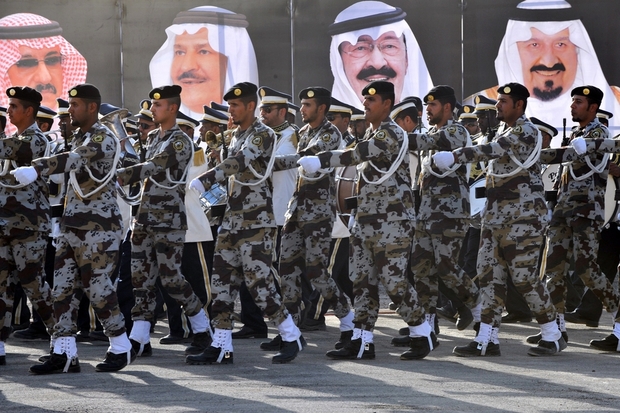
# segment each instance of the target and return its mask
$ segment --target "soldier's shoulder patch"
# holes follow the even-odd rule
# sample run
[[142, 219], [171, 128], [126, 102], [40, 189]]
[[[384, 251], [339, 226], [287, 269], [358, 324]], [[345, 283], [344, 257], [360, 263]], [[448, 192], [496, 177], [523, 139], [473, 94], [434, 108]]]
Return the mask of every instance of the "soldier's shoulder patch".
[[457, 132], [457, 128], [454, 126], [450, 126], [447, 128], [447, 132], [451, 135], [453, 135]]
[[519, 125], [516, 125], [516, 126], [512, 128], [512, 132], [516, 134], [521, 134], [523, 132], [523, 128]]
[[599, 128], [595, 128], [590, 134], [593, 139], [599, 139], [602, 135], [602, 130]]
[[258, 134], [253, 137], [251, 142], [256, 146], [261, 146], [262, 144], [263, 138], [261, 134]]
[[173, 142], [173, 148], [178, 152], [182, 151], [184, 149], [185, 145], [185, 144], [182, 139], [178, 139]]
[[374, 139], [380, 140], [384, 140], [386, 139], [388, 135], [386, 131], [384, 130], [380, 130], [376, 132], [374, 136]]
[[104, 138], [103, 135], [98, 134], [94, 136], [93, 136], [91, 140], [96, 143], [100, 143], [103, 142]]
[[331, 135], [329, 133], [325, 133], [321, 136], [321, 140], [325, 142], [329, 142], [331, 139]]

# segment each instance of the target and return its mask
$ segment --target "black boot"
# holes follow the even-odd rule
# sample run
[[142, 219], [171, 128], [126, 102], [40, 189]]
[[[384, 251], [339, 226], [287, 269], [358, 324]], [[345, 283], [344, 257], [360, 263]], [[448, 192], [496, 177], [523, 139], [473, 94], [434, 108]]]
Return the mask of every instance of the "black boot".
[[339, 340], [335, 343], [335, 349], [340, 349], [344, 347], [349, 341], [350, 343], [353, 334], [353, 330], [349, 330], [347, 331], [343, 331], [341, 332]]
[[150, 343], [150, 342], [146, 344], [142, 345], [142, 344], [132, 339], [130, 339], [130, 341], [132, 345], [132, 349], [137, 357], [148, 357], [152, 356], [152, 347]]
[[30, 373], [41, 375], [48, 374], [53, 374], [66, 372], [71, 373], [77, 373], [81, 371], [77, 355], [69, 361], [65, 353], [61, 354], [52, 353], [50, 359], [41, 364], [34, 365], [30, 367]]
[[456, 321], [456, 326], [459, 331], [465, 330], [474, 320], [473, 316], [470, 309], [464, 306], [460, 308], [459, 307], [458, 316], [458, 317]]
[[548, 356], [556, 354], [560, 352], [566, 348], [567, 344], [563, 337], [560, 337], [560, 339], [556, 341], [546, 341], [541, 339], [538, 343], [538, 347], [533, 347], [528, 350], [528, 355], [535, 356]]
[[435, 333], [432, 331], [430, 337], [411, 337], [409, 346], [411, 346], [409, 350], [401, 354], [400, 359], [403, 360], [413, 360], [422, 359], [428, 355], [435, 348], [439, 345]]
[[189, 355], [190, 354], [199, 354], [206, 350], [212, 343], [212, 339], [211, 334], [207, 331], [195, 334], [193, 339], [190, 345], [185, 349], [185, 353]]
[[342, 348], [338, 350], [332, 350], [327, 352], [326, 356], [333, 359], [340, 360], [367, 359], [375, 359], [375, 350], [374, 343], [365, 343], [364, 348], [360, 356], [360, 352], [362, 343], [362, 339], [358, 338], [350, 341]]
[[218, 347], [209, 346], [209, 347], [199, 354], [191, 355], [186, 356], [186, 363], [193, 365], [200, 365], [217, 363], [224, 364], [233, 364], [233, 351], [226, 351]]
[[620, 351], [619, 344], [619, 340], [614, 334], [610, 334], [610, 335], [601, 340], [590, 340], [590, 346], [598, 350], [605, 351], [616, 352]]
[[6, 357], [7, 356], [4, 355], [0, 356], [0, 365], [6, 365]]
[[501, 354], [499, 344], [495, 344], [490, 341], [484, 349], [483, 345], [475, 341], [471, 341], [467, 346], [458, 346], [453, 349], [453, 354], [463, 357], [488, 356], [500, 356]]
[[279, 352], [272, 359], [272, 364], [284, 364], [289, 362], [295, 359], [297, 355], [303, 348], [302, 343], [302, 339], [305, 343], [305, 341], [301, 335], [298, 340], [292, 341], [282, 341], [282, 345]]
[[408, 347], [410, 343], [410, 339], [409, 335], [405, 335], [407, 336], [394, 337], [391, 341], [391, 345], [395, 346], [396, 347]]
[[108, 351], [102, 363], [97, 364], [95, 368], [97, 372], [113, 372], [121, 370], [136, 359], [136, 354], [132, 347], [132, 350], [130, 352], [119, 354], [115, 354]]
[[282, 343], [282, 338], [280, 334], [277, 334], [272, 340], [263, 342], [260, 345], [260, 349], [266, 351], [279, 351], [281, 347]]
[[[538, 344], [539, 342], [542, 338], [542, 333], [537, 333], [539, 334], [529, 336], [526, 338], [526, 342], [530, 344]], [[563, 331], [561, 334], [567, 344], [569, 342], [567, 332]]]

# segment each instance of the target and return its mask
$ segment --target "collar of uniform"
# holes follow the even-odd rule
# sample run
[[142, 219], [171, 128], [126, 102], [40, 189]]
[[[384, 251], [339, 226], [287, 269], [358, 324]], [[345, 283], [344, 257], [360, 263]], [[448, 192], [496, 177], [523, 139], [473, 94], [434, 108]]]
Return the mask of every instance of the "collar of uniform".
[[278, 133], [281, 132], [290, 126], [291, 125], [287, 122], [289, 121], [286, 121], [280, 125], [274, 127], [271, 129]]
[[324, 127], [327, 122], [328, 124], [327, 118], [324, 117], [321, 123], [318, 127], [314, 129], [308, 124], [309, 128], [309, 132], [310, 134], [315, 132], [319, 130]]

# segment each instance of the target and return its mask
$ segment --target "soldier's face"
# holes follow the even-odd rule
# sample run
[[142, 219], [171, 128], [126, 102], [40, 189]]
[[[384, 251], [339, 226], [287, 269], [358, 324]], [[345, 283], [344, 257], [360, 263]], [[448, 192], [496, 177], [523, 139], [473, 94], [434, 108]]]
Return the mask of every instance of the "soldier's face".
[[403, 35], [399, 37], [392, 31], [383, 34], [376, 39], [366, 35], [361, 35], [355, 45], [344, 41], [339, 47], [345, 74], [349, 83], [362, 102], [363, 100], [362, 91], [370, 82], [380, 80], [388, 81], [394, 84], [395, 96], [395, 104], [400, 101], [404, 80], [408, 65], [406, 46]]
[[428, 101], [426, 106], [427, 118], [429, 124], [434, 125], [438, 124], [442, 122], [444, 118], [444, 105], [438, 100]]
[[350, 119], [349, 117], [345, 117], [340, 113], [328, 113], [326, 117], [329, 122], [333, 125], [343, 134], [346, 130], [347, 131]]
[[191, 127], [186, 125], [182, 125], [178, 124], [179, 128], [187, 135], [191, 138], [193, 138], [194, 134], [194, 128]]
[[246, 103], [240, 99], [231, 99], [227, 101], [229, 106], [228, 110], [233, 123], [236, 125], [240, 125], [245, 124], [249, 121], [254, 117], [255, 104], [251, 102]]
[[47, 122], [40, 120], [37, 117], [36, 122], [39, 128], [42, 132], [47, 132], [50, 130], [51, 124]]
[[520, 101], [515, 102], [510, 95], [498, 94], [498, 100], [496, 104], [497, 112], [497, 119], [506, 123], [511, 124], [522, 115], [522, 102]]
[[549, 148], [551, 143], [552, 137], [549, 133], [542, 131], [541, 130], [542, 139], [543, 137], [542, 144], [542, 149], [546, 149]]
[[529, 40], [517, 42], [517, 46], [522, 65], [524, 84], [533, 96], [544, 101], [551, 101], [570, 89], [575, 79], [578, 63], [577, 48], [570, 40], [570, 33], [568, 28], [554, 34], [548, 35], [535, 28], [531, 28], [532, 36]]
[[301, 99], [301, 106], [300, 111], [303, 123], [312, 123], [318, 120], [319, 116], [318, 106], [315, 99], [311, 98], [312, 99]]
[[588, 122], [592, 120], [596, 117], [596, 110], [598, 109], [597, 105], [590, 104], [585, 96], [575, 95], [572, 98], [572, 103], [570, 107], [571, 111], [572, 120], [575, 122]]
[[153, 121], [148, 120], [140, 118], [139, 120], [138, 129], [138, 133], [141, 141], [145, 141], [149, 132], [155, 129], [156, 125]]
[[463, 126], [467, 129], [470, 135], [472, 136], [480, 132], [480, 127], [477, 121], [467, 120], [469, 121], [463, 122], [462, 121]]
[[182, 102], [194, 112], [202, 112], [202, 106], [207, 102], [213, 101], [220, 102], [223, 94], [228, 60], [226, 56], [214, 50], [208, 42], [208, 28], [203, 28], [192, 34], [184, 33], [175, 37], [173, 61], [171, 67], [171, 78], [175, 84], [181, 85], [183, 89], [181, 93]]
[[71, 123], [70, 116], [68, 115], [64, 115], [59, 117], [59, 127], [61, 134], [62, 137], [66, 139], [70, 136], [72, 131], [76, 129]]
[[200, 135], [204, 140], [204, 134], [205, 136], [206, 132], [211, 131], [217, 134], [218, 133], [220, 132], [218, 124], [204, 120], [201, 122], [201, 126], [199, 130]]
[[286, 109], [279, 108], [275, 105], [264, 105], [260, 107], [260, 113], [261, 121], [266, 125], [270, 127], [274, 127], [280, 125], [285, 122]]
[[34, 122], [33, 112], [33, 108], [25, 108], [21, 100], [14, 98], [9, 98], [9, 105], [7, 109], [7, 114], [9, 119], [12, 124], [16, 126], [25, 128], [29, 126]]
[[63, 75], [62, 62], [63, 58], [60, 52], [60, 46], [56, 46], [52, 48], [46, 48], [36, 49], [22, 45], [18, 47], [21, 55], [19, 60], [9, 68], [7, 72], [11, 85], [28, 86], [37, 90], [42, 94], [42, 105], [50, 107], [56, 107], [56, 98], [62, 93], [63, 87]]
[[92, 112], [96, 111], [96, 103], [88, 103], [80, 98], [69, 98], [69, 107], [68, 111], [71, 119], [72, 126], [78, 127], [83, 126], [88, 124], [92, 117]]
[[159, 100], [151, 99], [151, 110], [153, 117], [154, 123], [160, 123], [168, 121], [172, 117], [176, 117], [176, 111], [173, 109], [177, 106], [172, 104], [166, 99], [157, 99]]
[[364, 98], [363, 104], [365, 112], [365, 120], [372, 124], [376, 124], [384, 120], [390, 112], [390, 108], [391, 104], [390, 99], [384, 99], [379, 95], [365, 95]]

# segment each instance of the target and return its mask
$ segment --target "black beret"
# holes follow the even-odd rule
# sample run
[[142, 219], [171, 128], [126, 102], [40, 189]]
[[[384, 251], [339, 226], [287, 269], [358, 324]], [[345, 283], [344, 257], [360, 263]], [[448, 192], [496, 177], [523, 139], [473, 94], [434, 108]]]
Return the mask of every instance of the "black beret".
[[511, 82], [499, 87], [497, 91], [500, 94], [508, 95], [523, 98], [529, 98], [530, 94], [527, 88], [521, 84], [515, 82]]
[[250, 96], [257, 96], [258, 87], [254, 84], [250, 82], [242, 82], [234, 85], [226, 92], [223, 98], [226, 102], [231, 99], [242, 98]]
[[328, 89], [321, 87], [310, 87], [303, 89], [299, 94], [299, 99], [306, 99], [320, 97], [326, 97], [331, 98], [331, 93]]
[[82, 84], [75, 86], [69, 90], [69, 98], [78, 98], [96, 100], [102, 99], [98, 88], [91, 84]]
[[585, 85], [587, 86], [582, 86], [575, 88], [571, 91], [571, 96], [577, 95], [584, 96], [590, 99], [596, 103], [600, 105], [602, 101], [604, 93], [598, 88], [590, 85]]
[[433, 88], [425, 95], [423, 99], [425, 103], [431, 102], [439, 98], [455, 98], [455, 93], [453, 88], [447, 85], [438, 85]]
[[42, 100], [42, 95], [36, 90], [26, 86], [24, 87], [15, 86], [7, 89], [6, 93], [9, 98], [14, 98], [22, 100], [36, 104], [40, 104]]
[[149, 98], [154, 100], [174, 98], [180, 97], [180, 95], [182, 90], [181, 86], [177, 85], [165, 85], [167, 86], [162, 86], [152, 89], [149, 94]]
[[362, 91], [362, 96], [369, 95], [373, 95], [377, 94], [382, 95], [390, 95], [394, 94], [394, 87], [393, 83], [385, 81], [373, 81], [366, 86]]

